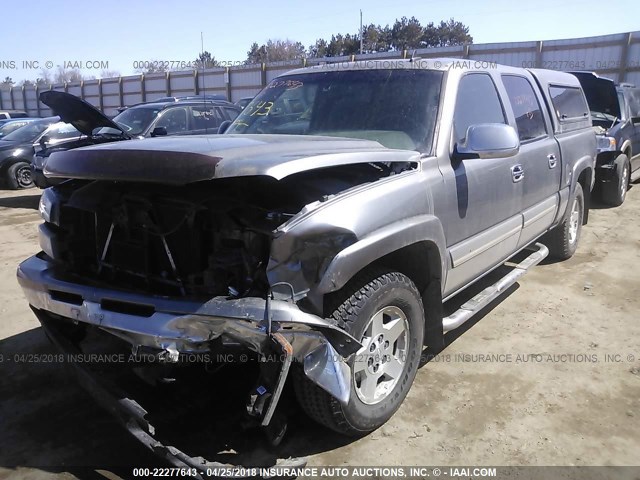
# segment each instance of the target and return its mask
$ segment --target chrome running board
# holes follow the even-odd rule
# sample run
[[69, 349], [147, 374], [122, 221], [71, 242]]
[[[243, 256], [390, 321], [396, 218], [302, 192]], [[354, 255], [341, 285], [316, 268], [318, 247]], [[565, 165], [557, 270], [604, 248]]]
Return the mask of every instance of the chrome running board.
[[540, 243], [537, 243], [528, 248], [537, 248], [529, 256], [514, 267], [508, 274], [492, 285], [486, 288], [471, 299], [464, 303], [459, 309], [449, 316], [443, 319], [443, 332], [446, 333], [459, 327], [471, 318], [510, 287], [533, 266], [537, 265], [541, 261], [548, 255], [549, 251], [547, 247]]

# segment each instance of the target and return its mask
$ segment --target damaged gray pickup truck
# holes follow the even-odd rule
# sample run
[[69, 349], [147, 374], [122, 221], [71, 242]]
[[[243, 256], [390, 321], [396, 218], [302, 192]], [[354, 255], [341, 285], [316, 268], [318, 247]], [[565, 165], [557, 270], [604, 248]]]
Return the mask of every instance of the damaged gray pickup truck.
[[[20, 264], [17, 275], [28, 301], [50, 337], [62, 347], [83, 352], [85, 342], [115, 342], [137, 355], [150, 355], [163, 360], [135, 370], [145, 382], [179, 379], [181, 368], [218, 370], [205, 362], [182, 362], [184, 355], [238, 351], [259, 365], [253, 389], [246, 392], [248, 413], [264, 427], [287, 414], [278, 403], [288, 378], [303, 410], [316, 421], [340, 433], [358, 436], [382, 426], [398, 409], [414, 381], [424, 346], [436, 352], [443, 347], [445, 333], [462, 325], [550, 252], [562, 259], [573, 255], [587, 216], [597, 145], [584, 95], [575, 76], [558, 72], [502, 67], [485, 69], [457, 60], [430, 61], [415, 59], [317, 66], [293, 71], [272, 80], [222, 135], [163, 138], [112, 143], [53, 153], [46, 166], [46, 176], [70, 179], [44, 191], [41, 201], [40, 253]], [[509, 274], [443, 319], [443, 303], [521, 251], [522, 260]], [[222, 388], [213, 380], [196, 388]], [[150, 430], [138, 415], [137, 429]]]

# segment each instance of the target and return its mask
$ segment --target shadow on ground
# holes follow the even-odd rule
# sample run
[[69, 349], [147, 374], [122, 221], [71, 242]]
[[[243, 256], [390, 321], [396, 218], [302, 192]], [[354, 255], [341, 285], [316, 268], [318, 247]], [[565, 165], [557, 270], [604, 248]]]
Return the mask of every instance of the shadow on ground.
[[[79, 386], [72, 368], [56, 360], [57, 351], [49, 342], [40, 327], [0, 341], [0, 353], [2, 360], [0, 419], [0, 466], [11, 469], [33, 468], [49, 473], [68, 473], [83, 479], [104, 478], [97, 470], [104, 470], [129, 477], [133, 466], [169, 466], [135, 440]], [[165, 418], [150, 418], [164, 443], [176, 446], [191, 456], [203, 456], [211, 461], [256, 466], [274, 465], [278, 458], [304, 457], [333, 450], [358, 440], [338, 435], [315, 424], [302, 414], [293, 400], [291, 388], [286, 389], [283, 401], [291, 412], [288, 433], [279, 447], [269, 447], [262, 430], [244, 425], [240, 412], [244, 410], [243, 393], [237, 394], [231, 386], [242, 382], [241, 372], [219, 377], [209, 385], [197, 383], [188, 401], [172, 403], [176, 413], [181, 415], [181, 421], [172, 423]], [[501, 267], [471, 287], [454, 302], [445, 303], [445, 316], [507, 272], [509, 267]], [[467, 323], [446, 337], [448, 346], [473, 326], [518, 288], [517, 283]], [[163, 441], [174, 434], [178, 442]]]
[[8, 197], [0, 198], [0, 207], [11, 208], [18, 208], [38, 210], [41, 195], [39, 191], [32, 195], [25, 195], [12, 197]]

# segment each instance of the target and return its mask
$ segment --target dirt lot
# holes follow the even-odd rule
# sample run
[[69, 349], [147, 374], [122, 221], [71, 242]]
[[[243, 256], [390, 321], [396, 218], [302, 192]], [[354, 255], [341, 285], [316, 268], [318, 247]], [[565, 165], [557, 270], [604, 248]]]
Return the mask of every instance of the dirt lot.
[[[404, 405], [388, 424], [365, 438], [352, 440], [336, 437], [298, 415], [291, 426], [288, 438], [280, 448], [266, 453], [281, 457], [306, 456], [311, 465], [637, 465], [640, 451], [640, 263], [640, 185], [630, 190], [625, 204], [619, 209], [594, 208], [583, 234], [577, 255], [563, 263], [547, 262], [533, 269], [521, 282], [468, 326], [448, 338], [448, 346], [437, 358], [423, 365]], [[3, 359], [0, 382], [0, 467], [0, 478], [84, 477], [73, 467], [86, 465], [109, 472], [121, 465], [159, 464], [84, 393], [63, 365], [21, 362], [14, 354], [53, 351], [24, 299], [14, 277], [17, 263], [37, 251], [38, 190], [19, 192], [0, 191], [0, 353]]]

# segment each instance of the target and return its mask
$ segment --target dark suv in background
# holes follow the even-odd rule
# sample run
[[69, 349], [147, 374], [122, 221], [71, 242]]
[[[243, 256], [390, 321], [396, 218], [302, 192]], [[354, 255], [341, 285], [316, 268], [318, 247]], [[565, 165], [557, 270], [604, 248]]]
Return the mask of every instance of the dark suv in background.
[[154, 102], [135, 105], [125, 110], [112, 119], [127, 133], [133, 137], [150, 137], [166, 135], [185, 135], [209, 133], [216, 133], [221, 123], [227, 120], [234, 120], [242, 110], [233, 104], [224, 100], [199, 100], [195, 99], [176, 102]]
[[600, 192], [601, 200], [608, 205], [617, 206], [623, 204], [630, 182], [640, 178], [640, 89], [630, 84], [617, 85], [610, 79], [601, 77], [591, 72], [572, 72], [578, 79], [584, 91], [590, 108], [593, 126], [596, 133], [598, 149], [596, 172], [597, 187]]

